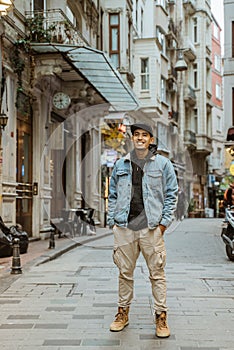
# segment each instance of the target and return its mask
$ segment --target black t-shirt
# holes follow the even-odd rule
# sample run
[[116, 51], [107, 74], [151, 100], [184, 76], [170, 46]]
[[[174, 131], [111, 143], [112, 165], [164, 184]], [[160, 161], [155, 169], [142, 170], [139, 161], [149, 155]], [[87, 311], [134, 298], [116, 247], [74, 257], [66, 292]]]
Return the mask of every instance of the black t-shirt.
[[130, 204], [130, 210], [128, 220], [128, 228], [136, 231], [148, 227], [147, 217], [146, 217], [143, 200], [142, 191], [142, 184], [143, 170], [146, 160], [152, 155], [150, 151], [145, 159], [138, 159], [134, 150], [131, 154], [132, 176], [132, 196]]

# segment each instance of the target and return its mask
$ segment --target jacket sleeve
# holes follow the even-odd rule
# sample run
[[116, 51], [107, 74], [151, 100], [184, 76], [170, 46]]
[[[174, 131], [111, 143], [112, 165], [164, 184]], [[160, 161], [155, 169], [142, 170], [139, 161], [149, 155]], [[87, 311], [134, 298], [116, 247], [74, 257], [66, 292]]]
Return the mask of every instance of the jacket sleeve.
[[162, 220], [161, 218], [160, 224], [167, 227], [171, 224], [175, 210], [177, 205], [177, 201], [178, 187], [176, 175], [172, 163], [168, 160], [164, 168], [163, 176], [164, 186], [164, 204], [162, 212]]
[[117, 185], [116, 168], [116, 164], [113, 169], [110, 181], [109, 187], [108, 206], [107, 224], [108, 224], [111, 229], [113, 227], [115, 223], [114, 218], [114, 214], [116, 205], [117, 197]]

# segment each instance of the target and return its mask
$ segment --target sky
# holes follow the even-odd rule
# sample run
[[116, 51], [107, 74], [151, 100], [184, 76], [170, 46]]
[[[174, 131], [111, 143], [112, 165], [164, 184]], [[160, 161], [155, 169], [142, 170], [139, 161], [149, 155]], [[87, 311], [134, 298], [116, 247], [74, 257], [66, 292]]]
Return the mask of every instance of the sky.
[[214, 16], [217, 21], [222, 29], [223, 31], [223, 0], [211, 0], [211, 9]]
[[224, 28], [223, 11], [223, 0], [211, 0], [211, 9], [214, 16], [216, 20], [220, 26], [222, 30], [221, 33], [221, 41], [222, 51], [223, 53], [224, 37]]

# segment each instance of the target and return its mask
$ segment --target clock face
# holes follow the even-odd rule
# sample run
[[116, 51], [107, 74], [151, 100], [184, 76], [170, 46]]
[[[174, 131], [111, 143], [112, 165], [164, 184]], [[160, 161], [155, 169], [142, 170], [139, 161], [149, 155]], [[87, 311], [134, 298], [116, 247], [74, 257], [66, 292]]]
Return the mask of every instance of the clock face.
[[57, 92], [53, 97], [53, 105], [58, 109], [67, 109], [71, 102], [70, 97], [66, 94], [62, 92]]

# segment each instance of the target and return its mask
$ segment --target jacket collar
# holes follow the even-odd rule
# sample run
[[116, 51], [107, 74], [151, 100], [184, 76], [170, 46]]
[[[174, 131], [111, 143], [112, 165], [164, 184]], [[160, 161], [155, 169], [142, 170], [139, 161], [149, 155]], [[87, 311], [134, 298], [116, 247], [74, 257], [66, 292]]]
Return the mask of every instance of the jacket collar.
[[[123, 157], [124, 161], [131, 161], [131, 152], [130, 152]], [[153, 160], [155, 160], [156, 156], [157, 155], [153, 155], [148, 159]]]

